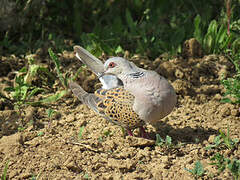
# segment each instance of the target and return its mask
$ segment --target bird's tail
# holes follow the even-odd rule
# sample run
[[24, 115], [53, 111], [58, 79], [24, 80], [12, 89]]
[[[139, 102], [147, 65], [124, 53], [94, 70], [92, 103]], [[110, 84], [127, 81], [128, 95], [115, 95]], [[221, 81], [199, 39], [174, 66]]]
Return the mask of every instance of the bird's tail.
[[69, 86], [74, 95], [82, 102], [88, 106], [88, 107], [92, 109], [96, 112], [99, 113], [97, 106], [97, 104], [101, 99], [98, 98], [98, 97], [91, 93], [87, 93], [83, 88], [74, 82], [70, 81], [69, 84]]

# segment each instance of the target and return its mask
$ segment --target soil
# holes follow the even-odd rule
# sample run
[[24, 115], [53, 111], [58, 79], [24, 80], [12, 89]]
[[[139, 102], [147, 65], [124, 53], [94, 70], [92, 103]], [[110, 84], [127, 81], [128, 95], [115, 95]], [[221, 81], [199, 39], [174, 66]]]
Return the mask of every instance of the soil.
[[[210, 158], [217, 152], [221, 152], [226, 158], [240, 158], [240, 149], [239, 145], [231, 151], [226, 148], [206, 150], [206, 147], [213, 143], [215, 137], [219, 135], [219, 130], [226, 132], [228, 128], [232, 139], [240, 139], [240, 115], [238, 106], [221, 102], [224, 92], [224, 88], [220, 82], [222, 76], [229, 77], [234, 74], [234, 67], [231, 62], [221, 55], [211, 55], [200, 57], [203, 53], [195, 52], [197, 47], [193, 47], [194, 51], [186, 50], [184, 55], [167, 61], [162, 56], [152, 61], [137, 55], [130, 59], [139, 66], [154, 70], [168, 79], [174, 87], [178, 96], [178, 102], [173, 112], [156, 125], [145, 125], [150, 136], [149, 140], [138, 137], [138, 130], [134, 131], [135, 137], [126, 136], [121, 128], [108, 122], [84, 105], [70, 93], [55, 103], [40, 107], [23, 106], [21, 110], [22, 117], [7, 100], [1, 99], [0, 104], [0, 175], [2, 174], [8, 161], [7, 179], [29, 179], [34, 177], [38, 179], [104, 179], [108, 180], [129, 179], [195, 179], [185, 168], [192, 169], [198, 159], [202, 164], [207, 172], [199, 179], [234, 179], [228, 169], [219, 174], [216, 166], [210, 164]], [[0, 66], [0, 91], [10, 97], [2, 90], [13, 83], [16, 71], [27, 65], [27, 57], [20, 58], [13, 56], [1, 57]], [[83, 68], [76, 81], [88, 92], [92, 92], [100, 86], [97, 78], [87, 69]], [[62, 65], [61, 70], [65, 73], [75, 74], [81, 65], [74, 56], [73, 52], [63, 52], [59, 57]], [[32, 54], [37, 63], [48, 67], [51, 72], [55, 72], [53, 63], [48, 58], [38, 54]], [[172, 146], [155, 146], [156, 133], [165, 139], [168, 134], [172, 139]], [[57, 80], [48, 95], [53, 94], [63, 88]], [[50, 119], [45, 110], [50, 107], [57, 112]], [[82, 126], [84, 128], [81, 135]]]

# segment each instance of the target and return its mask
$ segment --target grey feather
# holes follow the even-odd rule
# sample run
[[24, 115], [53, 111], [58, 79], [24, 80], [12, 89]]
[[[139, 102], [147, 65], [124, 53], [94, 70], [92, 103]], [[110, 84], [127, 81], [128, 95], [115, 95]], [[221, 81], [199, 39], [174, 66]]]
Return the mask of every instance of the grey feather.
[[102, 61], [101, 61], [97, 58], [91, 54], [86, 50], [80, 46], [74, 46], [74, 51], [76, 52], [76, 56], [80, 61], [81, 59], [82, 63], [86, 64], [91, 70], [92, 71], [98, 76], [100, 76], [103, 71], [104, 73], [104, 67]]
[[87, 93], [82, 87], [75, 83], [71, 81], [69, 82], [69, 86], [73, 93], [81, 102], [85, 104], [90, 108], [96, 112], [99, 113], [98, 109], [97, 108], [97, 104], [100, 100], [99, 98], [92, 93]]

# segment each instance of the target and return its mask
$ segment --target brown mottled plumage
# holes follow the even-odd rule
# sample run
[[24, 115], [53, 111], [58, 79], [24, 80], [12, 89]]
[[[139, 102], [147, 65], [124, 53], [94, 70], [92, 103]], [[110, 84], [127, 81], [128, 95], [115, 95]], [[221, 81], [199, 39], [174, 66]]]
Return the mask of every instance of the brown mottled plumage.
[[146, 123], [138, 117], [140, 116], [134, 112], [133, 107], [134, 100], [134, 96], [127, 91], [122, 87], [115, 88], [109, 89], [98, 89], [94, 94], [85, 92], [79, 85], [73, 82], [70, 82], [69, 85], [73, 92], [75, 96], [77, 96], [80, 100], [91, 108], [96, 112], [103, 116], [104, 117], [109, 121], [120, 126], [125, 128], [129, 130], [142, 126]]
[[141, 126], [145, 124], [145, 122], [138, 117], [140, 116], [136, 114], [133, 109], [134, 97], [134, 96], [127, 91], [122, 87], [118, 87], [120, 88], [115, 88], [107, 90], [105, 89], [98, 89], [94, 94], [102, 100], [97, 103], [97, 105], [98, 109], [100, 114], [101, 114], [108, 117], [111, 121], [112, 122], [117, 124], [127, 129], [133, 129]]

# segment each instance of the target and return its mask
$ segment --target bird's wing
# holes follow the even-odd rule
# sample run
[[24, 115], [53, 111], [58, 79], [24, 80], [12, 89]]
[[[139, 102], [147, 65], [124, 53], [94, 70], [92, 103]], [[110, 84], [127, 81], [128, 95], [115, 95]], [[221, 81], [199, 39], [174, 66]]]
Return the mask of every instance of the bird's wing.
[[144, 121], [140, 119], [137, 113], [133, 111], [134, 96], [123, 88], [124, 87], [117, 87], [119, 88], [114, 88], [106, 90], [107, 89], [100, 89], [95, 92], [95, 95], [103, 100], [98, 103], [97, 105], [99, 112], [99, 113], [104, 115], [112, 122], [128, 129], [132, 129], [143, 125]]
[[80, 46], [74, 46], [74, 52], [76, 53], [76, 57], [84, 64], [86, 64], [88, 68], [92, 70], [98, 77], [103, 71], [104, 73], [104, 65], [101, 60], [100, 60], [94, 56], [86, 50]]
[[90, 108], [96, 112], [99, 113], [97, 105], [102, 100], [98, 97], [94, 95], [96, 94], [91, 93], [87, 93], [82, 87], [75, 83], [71, 81], [69, 82], [69, 86], [74, 95], [82, 102], [85, 104]]
[[77, 84], [73, 82], [69, 82], [69, 86], [73, 93], [76, 97], [90, 108], [104, 117], [109, 121], [115, 124], [119, 125], [128, 129], [132, 129], [140, 126], [144, 124], [144, 121], [139, 118], [138, 114], [135, 113], [133, 109], [134, 97], [134, 96], [127, 91], [122, 87], [115, 88], [109, 89], [98, 89], [95, 93], [95, 94], [88, 93], [84, 91], [82, 87]]

